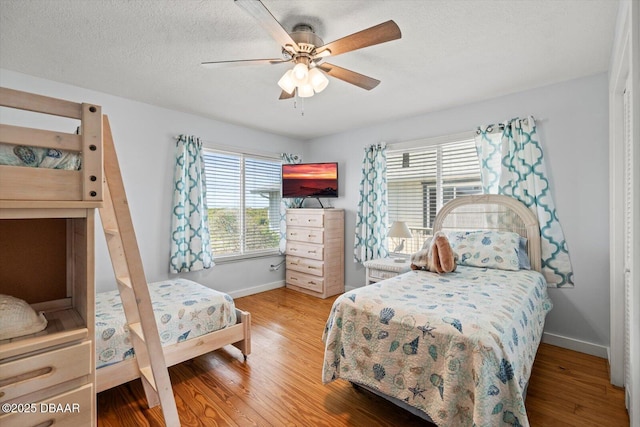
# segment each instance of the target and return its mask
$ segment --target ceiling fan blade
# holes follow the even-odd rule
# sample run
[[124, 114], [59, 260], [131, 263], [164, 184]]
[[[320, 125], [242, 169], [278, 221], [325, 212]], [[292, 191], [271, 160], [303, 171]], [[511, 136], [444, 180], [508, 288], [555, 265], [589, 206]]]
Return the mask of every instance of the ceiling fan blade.
[[279, 100], [283, 100], [293, 98], [295, 95], [295, 89], [290, 93], [289, 93], [283, 90], [280, 95]]
[[296, 53], [298, 50], [298, 46], [288, 33], [275, 18], [260, 0], [233, 0], [241, 7], [257, 20], [260, 25], [283, 47], [291, 46]]
[[290, 62], [290, 60], [285, 60], [277, 58], [271, 59], [261, 59], [239, 60], [220, 61], [202, 62], [201, 65], [206, 68], [216, 68], [229, 67], [251, 65], [277, 64], [281, 63]]
[[[336, 56], [347, 52], [374, 45], [402, 38], [401, 37], [401, 31], [393, 19], [353, 34], [349, 35], [320, 47], [316, 49], [316, 57]], [[327, 50], [331, 52], [328, 55], [326, 52]]]
[[367, 90], [370, 90], [376, 87], [381, 82], [378, 80], [355, 72], [329, 63], [323, 63], [316, 66], [329, 75]]

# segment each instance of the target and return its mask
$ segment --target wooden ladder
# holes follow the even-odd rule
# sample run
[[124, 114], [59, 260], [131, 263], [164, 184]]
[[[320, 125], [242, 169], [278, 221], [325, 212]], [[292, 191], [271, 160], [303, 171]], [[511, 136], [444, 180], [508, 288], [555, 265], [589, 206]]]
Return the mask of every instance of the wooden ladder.
[[142, 382], [149, 407], [161, 405], [166, 426], [180, 426], [176, 405], [155, 319], [147, 283], [128, 205], [121, 173], [107, 116], [103, 118], [104, 148], [104, 175], [106, 183], [104, 187], [104, 205], [99, 211], [117, 283], [128, 325]]

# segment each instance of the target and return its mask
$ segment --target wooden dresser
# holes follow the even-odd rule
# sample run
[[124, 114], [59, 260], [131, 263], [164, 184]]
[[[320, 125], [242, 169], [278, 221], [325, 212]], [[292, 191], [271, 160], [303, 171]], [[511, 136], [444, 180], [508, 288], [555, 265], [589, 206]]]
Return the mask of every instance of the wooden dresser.
[[338, 209], [322, 209], [305, 208], [287, 210], [286, 251], [286, 287], [318, 297], [325, 298], [344, 292], [344, 210]]

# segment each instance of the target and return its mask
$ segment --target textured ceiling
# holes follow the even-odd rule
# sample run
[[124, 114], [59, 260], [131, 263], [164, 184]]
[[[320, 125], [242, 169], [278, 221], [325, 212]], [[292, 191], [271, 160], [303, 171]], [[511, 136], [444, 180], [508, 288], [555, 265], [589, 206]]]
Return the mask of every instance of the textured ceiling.
[[66, 83], [172, 109], [255, 128], [304, 140], [384, 121], [434, 111], [606, 71], [609, 63], [618, 4], [617, 0], [282, 0], [262, 0], [287, 31], [300, 22], [310, 23], [326, 43], [393, 18], [402, 30], [402, 39], [332, 57], [330, 62], [383, 81], [370, 92], [331, 77], [327, 90], [294, 105], [294, 100], [279, 101], [278, 79], [290, 67], [286, 64], [207, 69], [198, 65], [204, 61], [280, 57], [280, 46], [240, 7], [228, 0], [0, 0], [0, 68]]

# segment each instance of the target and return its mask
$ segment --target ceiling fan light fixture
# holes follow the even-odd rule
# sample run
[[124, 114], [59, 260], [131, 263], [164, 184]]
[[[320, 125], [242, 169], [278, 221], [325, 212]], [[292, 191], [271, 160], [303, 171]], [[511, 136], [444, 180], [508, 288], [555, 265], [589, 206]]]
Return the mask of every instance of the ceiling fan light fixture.
[[314, 90], [311, 84], [310, 85], [309, 83], [298, 86], [298, 96], [302, 98], [306, 98], [310, 97], [314, 95]]
[[309, 70], [306, 64], [300, 62], [295, 65], [292, 71], [292, 77], [295, 83], [299, 86], [305, 84], [307, 80], [309, 74]]
[[288, 70], [281, 78], [278, 82], [278, 86], [279, 85], [281, 89], [290, 94], [292, 94], [296, 87], [296, 83], [294, 81], [292, 76], [293, 72], [292, 70]]
[[320, 70], [316, 68], [312, 68], [309, 72], [309, 81], [315, 92], [318, 93], [322, 92], [328, 85], [330, 81], [326, 77]]

